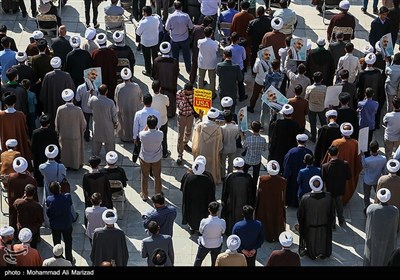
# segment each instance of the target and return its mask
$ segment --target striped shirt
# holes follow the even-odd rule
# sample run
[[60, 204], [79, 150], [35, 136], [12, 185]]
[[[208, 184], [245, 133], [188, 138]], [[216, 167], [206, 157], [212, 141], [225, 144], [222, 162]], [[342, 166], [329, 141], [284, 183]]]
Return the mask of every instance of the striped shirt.
[[260, 163], [261, 162], [261, 158], [262, 152], [267, 150], [267, 144], [265, 138], [261, 137], [260, 135], [253, 134], [250, 136], [246, 137], [243, 147], [248, 149], [244, 158], [245, 163], [249, 165], [256, 165]]

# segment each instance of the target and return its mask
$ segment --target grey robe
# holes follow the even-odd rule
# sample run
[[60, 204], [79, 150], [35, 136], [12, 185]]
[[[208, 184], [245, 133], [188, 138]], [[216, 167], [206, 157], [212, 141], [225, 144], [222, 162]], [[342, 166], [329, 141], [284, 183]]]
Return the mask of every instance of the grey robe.
[[52, 122], [51, 123], [51, 127], [54, 127], [54, 121], [56, 116], [57, 108], [62, 105], [66, 102], [62, 98], [61, 94], [64, 89], [70, 89], [75, 92], [76, 88], [70, 74], [60, 70], [53, 70], [45, 75], [42, 84], [40, 95], [40, 100], [43, 106], [43, 112], [50, 114]]
[[114, 125], [117, 124], [117, 113], [116, 108], [113, 101], [107, 97], [103, 95], [89, 97], [88, 107], [92, 109], [93, 119], [93, 141], [104, 143], [111, 143], [115, 142], [114, 133]]
[[116, 107], [118, 118], [119, 125], [117, 130], [118, 136], [123, 141], [133, 141], [133, 130], [132, 130], [135, 113], [143, 107], [142, 105], [141, 96], [142, 96], [140, 87], [136, 83], [128, 82], [124, 82], [117, 85], [115, 93], [114, 99], [116, 103]]
[[90, 256], [93, 264], [93, 266], [99, 266], [104, 261], [115, 261], [115, 266], [127, 266], [129, 255], [124, 232], [122, 230], [115, 228], [104, 227], [95, 229], [93, 237], [93, 242], [91, 254]]
[[397, 241], [397, 230], [399, 215], [399, 211], [395, 206], [378, 204], [372, 204], [368, 206], [366, 213], [367, 214], [366, 229], [366, 240], [364, 250], [364, 266], [386, 266], [392, 253], [396, 247]]
[[69, 102], [58, 108], [55, 122], [56, 130], [59, 135], [59, 141], [61, 149], [61, 160], [65, 166], [71, 168], [75, 169], [79, 169], [83, 165], [84, 159], [84, 149], [83, 136], [86, 126], [86, 122], [81, 108], [76, 106]]

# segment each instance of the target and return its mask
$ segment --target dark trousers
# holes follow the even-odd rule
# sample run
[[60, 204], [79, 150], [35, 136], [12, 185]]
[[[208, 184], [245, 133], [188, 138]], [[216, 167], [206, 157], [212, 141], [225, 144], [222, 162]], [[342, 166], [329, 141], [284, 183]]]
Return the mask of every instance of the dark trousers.
[[189, 47], [190, 41], [190, 37], [186, 39], [186, 40], [178, 42], [174, 42], [172, 39], [171, 42], [172, 56], [179, 61], [179, 50], [182, 49], [183, 56], [186, 70], [186, 72], [190, 74], [191, 68], [190, 45]]
[[211, 256], [211, 266], [214, 267], [218, 255], [221, 251], [222, 245], [220, 247], [214, 248], [207, 248], [205, 247], [201, 244], [200, 243], [198, 249], [197, 254], [195, 260], [194, 266], [201, 266], [202, 262], [209, 252], [210, 252]]
[[[37, 12], [37, 7], [36, 0], [31, 0], [30, 3], [31, 1], [31, 6], [32, 16], [36, 16]], [[26, 6], [24, 2], [24, 0], [19, 0], [19, 6], [21, 10], [21, 11], [23, 14], [27, 14]]]
[[162, 147], [163, 151], [163, 155], [166, 155], [168, 151], [167, 139], [168, 125], [168, 120], [165, 124], [160, 127], [160, 131], [164, 132], [163, 133]]
[[152, 61], [157, 57], [158, 53], [158, 47], [157, 45], [149, 47], [146, 47], [142, 45], [142, 50], [145, 64], [145, 68], [146, 72], [151, 73], [152, 71]]
[[93, 15], [93, 24], [95, 25], [97, 24], [98, 10], [98, 6], [94, 4], [92, 2], [92, 0], [84, 0], [85, 6], [85, 15], [86, 25], [89, 25], [90, 23], [90, 8], [92, 3]]
[[198, 56], [199, 52], [197, 48], [197, 50], [193, 50], [192, 48], [192, 58], [191, 63], [192, 61], [191, 69], [190, 73], [189, 78], [190, 83], [194, 84], [195, 83], [197, 79], [198, 61]]
[[370, 204], [370, 200], [371, 188], [374, 188], [375, 193], [376, 191], [377, 185], [369, 185], [364, 182], [363, 184], [364, 196], [364, 212], [365, 212], [367, 208]]
[[[333, 197], [333, 200], [336, 213], [337, 217], [338, 217], [339, 223], [341, 223], [345, 222], [345, 220], [343, 212], [343, 207], [342, 196], [335, 196], [337, 197]], [[335, 220], [333, 223], [334, 226], [335, 222]]]
[[40, 231], [39, 231], [35, 233], [32, 233], [32, 239], [30, 243], [30, 247], [31, 247], [35, 249], [37, 248], [37, 243], [39, 242], [40, 238]]
[[73, 261], [72, 252], [72, 229], [73, 231], [72, 225], [69, 229], [65, 230], [58, 230], [52, 229], [53, 244], [55, 245], [57, 244], [61, 244], [61, 235], [62, 235], [65, 245], [65, 258], [70, 261], [72, 262]]
[[255, 264], [257, 252], [251, 257], [249, 257], [245, 256], [247, 262], [247, 266], [250, 267], [255, 267]]
[[247, 174], [250, 167], [254, 168], [253, 169], [253, 180], [255, 185], [257, 186], [257, 184], [259, 176], [261, 163], [260, 163], [256, 165], [249, 165], [245, 163], [243, 170], [245, 174], [246, 173]]
[[[243, 100], [245, 96], [245, 92], [244, 79], [246, 66], [243, 66], [245, 67], [241, 70], [243, 77], [243, 81], [238, 82], [238, 89], [239, 97], [239, 101]], [[244, 61], [244, 65], [246, 65], [245, 63]]]
[[91, 120], [92, 114], [90, 113], [84, 113], [84, 117], [86, 122], [86, 128], [84, 134], [84, 138], [87, 142], [90, 141], [90, 131], [89, 127], [90, 123], [90, 118]]
[[142, 18], [142, 9], [145, 5], [146, 4], [146, 0], [132, 0], [132, 14], [134, 18], [138, 21]]
[[311, 134], [311, 141], [316, 141], [317, 129], [317, 116], [318, 116], [321, 126], [321, 127], [326, 124], [325, 110], [324, 110], [320, 112], [315, 112], [310, 110], [308, 114], [309, 122], [310, 122]]
[[257, 84], [259, 83], [254, 82], [254, 84], [252, 96], [250, 100], [250, 103], [249, 108], [250, 106], [253, 110], [258, 100], [260, 93], [262, 93], [264, 86], [262, 85]]

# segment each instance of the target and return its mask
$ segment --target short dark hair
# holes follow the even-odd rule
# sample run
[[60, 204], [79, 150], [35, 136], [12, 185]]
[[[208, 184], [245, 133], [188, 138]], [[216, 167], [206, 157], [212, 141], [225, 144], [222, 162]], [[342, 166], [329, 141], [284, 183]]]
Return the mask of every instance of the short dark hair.
[[47, 45], [47, 41], [45, 39], [41, 39], [37, 41], [37, 48], [38, 48], [40, 52], [44, 52], [48, 46]]
[[337, 156], [339, 151], [338, 152], [338, 148], [335, 146], [331, 145], [328, 149], [328, 151], [329, 155], [333, 156]]
[[273, 70], [278, 70], [280, 67], [280, 61], [278, 59], [274, 59], [271, 64]]
[[366, 87], [365, 94], [367, 98], [371, 98], [374, 94], [374, 90], [370, 87], [368, 87], [367, 89]]
[[301, 95], [303, 92], [303, 88], [301, 84], [297, 84], [294, 88], [295, 92], [295, 95]]
[[174, 3], [173, 4], [175, 9], [177, 9], [181, 10], [182, 8], [182, 3], [179, 1], [174, 1]]
[[338, 96], [340, 103], [341, 103], [345, 105], [349, 103], [351, 99], [351, 95], [347, 92], [342, 92], [339, 94], [339, 98]]
[[230, 8], [234, 8], [236, 4], [236, 1], [229, 0], [227, 5], [229, 9]]
[[106, 95], [108, 91], [108, 88], [106, 84], [102, 84], [100, 85], [98, 90], [99, 90], [100, 95]]
[[152, 103], [152, 96], [149, 94], [144, 94], [142, 100], [143, 98], [143, 104], [146, 105], [151, 105]]
[[150, 221], [147, 228], [148, 228], [149, 232], [153, 234], [156, 234], [159, 230], [159, 226], [157, 222], [155, 221]]
[[27, 184], [25, 187], [24, 191], [25, 191], [26, 196], [31, 197], [35, 194], [36, 190], [36, 186], [35, 186], [32, 184]]
[[101, 158], [95, 155], [94, 155], [90, 157], [89, 160], [89, 165], [93, 168], [94, 168], [98, 167], [101, 162]]
[[248, 10], [250, 7], [250, 2], [244, 1], [242, 1], [240, 7], [241, 5], [242, 10]]
[[347, 69], [343, 69], [339, 71], [339, 75], [341, 79], [348, 79], [349, 77], [349, 71]]
[[48, 126], [46, 125], [50, 124], [51, 119], [49, 114], [44, 114], [39, 117], [39, 121], [42, 126]]
[[253, 219], [254, 208], [252, 206], [248, 205], [244, 205], [242, 209], [242, 211], [243, 215], [246, 220], [251, 219]]
[[210, 16], [205, 16], [203, 19], [202, 25], [203, 24], [204, 26], [208, 26], [215, 20]]
[[27, 90], [29, 90], [31, 86], [31, 83], [29, 79], [23, 79], [21, 82], [22, 86]]
[[163, 195], [164, 194], [158, 193], [156, 194], [151, 197], [151, 199], [154, 204], [158, 203], [156, 204], [163, 205], [165, 203], [165, 199]]
[[253, 131], [254, 132], [258, 133], [260, 131], [261, 127], [261, 123], [258, 121], [252, 121], [251, 124], [251, 128]]
[[239, 36], [237, 32], [233, 32], [232, 34], [231, 32], [231, 38], [230, 36], [231, 42], [235, 42], [234, 43], [238, 41], [240, 37]]
[[303, 160], [306, 165], [312, 165], [314, 162], [314, 158], [312, 154], [307, 154], [305, 155]]
[[97, 205], [96, 206], [100, 204], [102, 200], [102, 196], [101, 193], [97, 192], [96, 192], [92, 194], [90, 199], [93, 205]]
[[344, 33], [342, 32], [338, 32], [338, 34], [337, 32], [335, 37], [337, 38], [335, 39], [342, 40], [344, 39]]
[[399, 109], [400, 107], [400, 98], [398, 98], [395, 96], [392, 101], [392, 104], [395, 109]]
[[0, 25], [0, 32], [2, 33], [6, 33], [7, 31], [7, 26], [3, 24], [4, 25]]
[[297, 68], [297, 70], [299, 74], [303, 74], [305, 73], [307, 69], [305, 65], [302, 63], [300, 63]]
[[157, 126], [158, 122], [158, 118], [154, 115], [149, 115], [147, 118], [147, 126], [151, 129], [155, 129]]
[[61, 189], [60, 184], [56, 181], [52, 181], [49, 186], [49, 188], [52, 194], [55, 195], [59, 194]]
[[152, 15], [152, 8], [149, 6], [144, 6], [142, 9], [143, 12], [148, 16]]
[[1, 44], [2, 44], [4, 48], [9, 48], [11, 44], [11, 38], [6, 36], [1, 39]]
[[187, 83], [185, 83], [183, 89], [189, 91], [193, 90], [193, 84], [189, 82]]
[[159, 92], [160, 88], [161, 88], [161, 84], [159, 80], [154, 80], [152, 83], [152, 90], [155, 92]]
[[16, 79], [18, 75], [18, 70], [14, 68], [10, 68], [6, 70], [6, 76], [9, 81], [14, 81], [14, 79]]
[[280, 2], [279, 2], [282, 9], [285, 8], [289, 7], [288, 6], [288, 1], [286, 0], [280, 0]]
[[223, 116], [225, 121], [229, 123], [232, 121], [233, 117], [233, 115], [231, 111], [229, 109], [228, 111], [224, 111]]
[[346, 52], [350, 53], [353, 52], [354, 48], [354, 44], [349, 42], [350, 43], [346, 43], [345, 48]]
[[207, 38], [211, 37], [211, 36], [213, 33], [213, 28], [209, 26], [208, 26], [204, 29], [204, 33]]
[[223, 52], [223, 54], [225, 57], [232, 58], [232, 51], [229, 49], [225, 49]]
[[219, 203], [217, 201], [213, 201], [209, 203], [208, 206], [209, 211], [213, 214], [216, 214], [219, 210]]
[[15, 94], [11, 92], [5, 92], [3, 95], [3, 101], [7, 106], [11, 106], [15, 104], [17, 100], [17, 98]]
[[379, 149], [379, 145], [377, 141], [376, 140], [372, 140], [369, 144], [369, 148], [371, 152], [376, 153]]
[[396, 53], [394, 56], [393, 60], [393, 64], [399, 65], [400, 63], [400, 53]]
[[322, 72], [318, 71], [313, 74], [313, 78], [314, 82], [319, 83], [322, 81], [323, 77], [323, 76]]
[[258, 16], [261, 16], [265, 14], [265, 8], [262, 6], [260, 6], [258, 7], [256, 12]]
[[386, 13], [390, 12], [389, 11], [389, 9], [387, 7], [383, 6], [379, 8], [379, 14]]

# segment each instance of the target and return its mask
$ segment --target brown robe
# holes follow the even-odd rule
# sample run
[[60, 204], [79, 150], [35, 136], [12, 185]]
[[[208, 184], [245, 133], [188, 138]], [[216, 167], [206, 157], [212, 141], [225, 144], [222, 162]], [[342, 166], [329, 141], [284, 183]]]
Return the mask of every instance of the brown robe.
[[262, 39], [262, 43], [265, 47], [272, 46], [274, 51], [275, 57], [276, 59], [280, 59], [279, 50], [281, 48], [285, 48], [286, 46], [285, 39], [286, 41], [286, 35], [278, 31], [274, 30], [275, 31], [267, 32]]
[[286, 266], [284, 267], [293, 266], [301, 266], [300, 261], [300, 256], [296, 253], [287, 248], [284, 248], [280, 250], [273, 250], [266, 264], [266, 266]]
[[93, 67], [101, 67], [102, 79], [102, 83], [108, 85], [108, 91], [107, 95], [110, 99], [114, 100], [114, 94], [117, 82], [117, 74], [116, 76], [117, 69], [118, 59], [116, 54], [114, 50], [104, 47], [100, 47], [102, 48], [95, 49], [92, 54], [93, 62]]
[[28, 128], [26, 123], [26, 119], [25, 115], [21, 112], [17, 111], [13, 113], [7, 113], [4, 111], [0, 111], [0, 128], [1, 150], [6, 151], [7, 149], [4, 143], [9, 139], [15, 139], [19, 142], [16, 148], [24, 158], [28, 161], [29, 167], [32, 167], [31, 162], [32, 156], [28, 134]]
[[15, 208], [17, 216], [17, 230], [21, 230], [23, 228], [29, 228], [33, 234], [37, 234], [40, 239], [40, 228], [44, 221], [44, 212], [42, 206], [36, 201], [32, 199], [24, 198], [19, 198], [14, 202], [13, 207]]
[[15, 158], [19, 157], [22, 155], [17, 151], [12, 150], [8, 150], [1, 153], [1, 165], [0, 174], [3, 175], [7, 175], [13, 172], [14, 172], [13, 166], [13, 162]]
[[[395, 174], [387, 174], [389, 175], [384, 175], [379, 178], [377, 186], [377, 191], [382, 188], [387, 188], [391, 193], [391, 197], [389, 201], [388, 202], [389, 205], [393, 205], [400, 209], [400, 176], [399, 176]], [[379, 203], [376, 197], [375, 199], [375, 203]]]
[[[346, 181], [345, 193], [342, 198], [343, 204], [345, 205], [349, 202], [353, 195], [357, 187], [359, 175], [362, 169], [361, 160], [361, 155], [358, 154], [358, 141], [350, 138], [343, 137], [332, 142], [332, 146], [336, 146], [339, 152], [337, 157], [342, 160], [347, 161], [350, 167], [352, 178]], [[329, 156], [327, 152], [324, 158], [322, 164], [329, 162]]]
[[257, 193], [255, 212], [255, 218], [263, 223], [265, 239], [269, 242], [275, 242], [279, 240], [279, 236], [285, 229], [286, 218], [285, 205], [286, 179], [280, 176], [262, 175], [259, 180], [259, 187]]
[[205, 122], [198, 122], [195, 126], [193, 134], [192, 144], [192, 148], [193, 158], [195, 159], [197, 156], [202, 155], [206, 157], [207, 164], [206, 165], [206, 170], [210, 172], [214, 178], [215, 184], [219, 184], [223, 181], [221, 180], [220, 165], [220, 153], [223, 147], [222, 136], [222, 131], [219, 125], [212, 121], [207, 121]]
[[22, 254], [17, 254], [16, 259], [17, 264], [15, 265], [18, 267], [27, 267], [39, 266], [41, 267], [43, 263], [43, 260], [38, 250], [35, 249], [30, 247], [23, 244], [15, 244], [13, 247], [13, 251], [16, 252], [21, 252], [26, 250], [26, 253]]
[[83, 137], [86, 126], [86, 122], [81, 108], [76, 106], [72, 103], [68, 103], [59, 107], [57, 111], [55, 122], [56, 130], [59, 135], [59, 141], [61, 149], [61, 160], [63, 164], [67, 167], [75, 169], [79, 169], [83, 165], [84, 159], [84, 148]]

